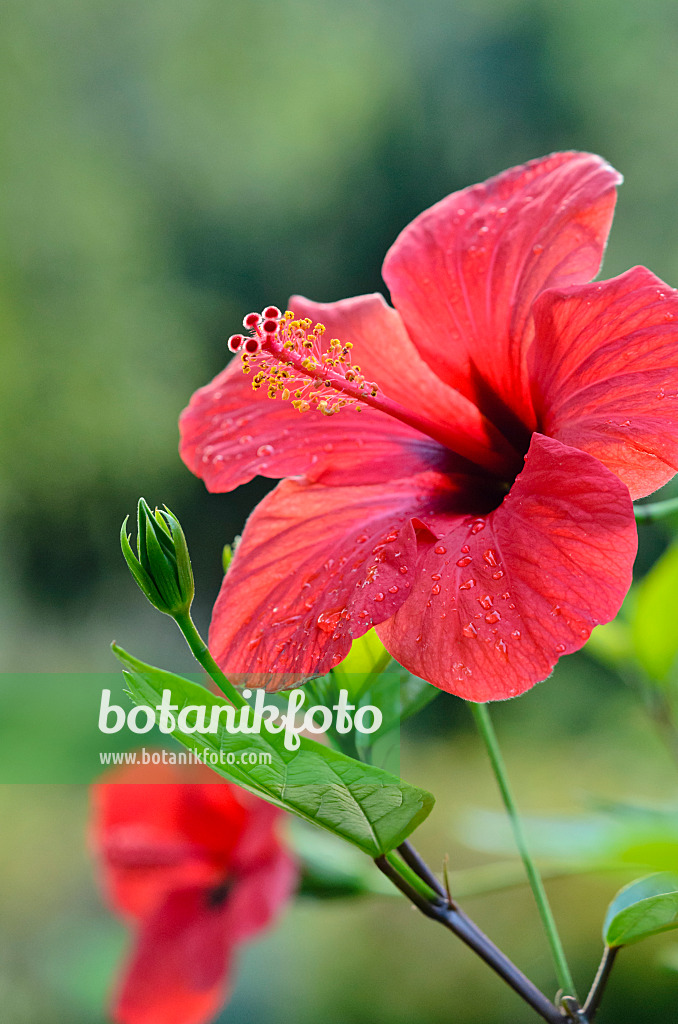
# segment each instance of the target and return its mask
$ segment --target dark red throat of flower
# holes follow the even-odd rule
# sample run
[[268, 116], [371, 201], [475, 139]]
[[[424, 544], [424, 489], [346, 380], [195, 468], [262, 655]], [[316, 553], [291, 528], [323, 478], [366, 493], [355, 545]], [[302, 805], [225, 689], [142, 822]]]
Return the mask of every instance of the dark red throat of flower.
[[228, 339], [230, 352], [241, 354], [243, 373], [252, 374], [252, 386], [255, 391], [266, 386], [269, 398], [288, 401], [300, 412], [316, 410], [328, 415], [337, 414], [341, 409], [350, 408], [360, 411], [367, 406], [385, 413], [425, 434], [452, 451], [494, 473], [506, 470], [506, 459], [489, 450], [481, 457], [476, 446], [466, 449], [458, 429], [449, 429], [442, 423], [432, 421], [385, 396], [376, 383], [365, 379], [360, 367], [352, 362], [352, 344], [335, 339], [325, 340], [326, 327], [320, 323], [313, 325], [311, 319], [297, 319], [292, 311], [281, 312], [277, 307], [269, 306], [261, 313], [250, 313], [242, 321], [249, 335], [235, 334]]

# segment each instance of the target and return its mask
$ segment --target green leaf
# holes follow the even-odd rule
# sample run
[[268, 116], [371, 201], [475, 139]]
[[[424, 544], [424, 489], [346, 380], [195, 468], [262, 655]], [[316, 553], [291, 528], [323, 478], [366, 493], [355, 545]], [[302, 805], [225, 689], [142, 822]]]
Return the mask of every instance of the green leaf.
[[650, 678], [657, 682], [662, 682], [666, 679], [678, 656], [678, 631], [675, 627], [675, 600], [678, 587], [678, 543], [666, 551], [636, 588], [636, 602], [631, 622], [633, 643], [637, 660]]
[[619, 891], [608, 908], [603, 929], [603, 938], [608, 946], [616, 947], [630, 944], [660, 933], [678, 928], [678, 876], [668, 872], [661, 872], [636, 880]]
[[[288, 750], [284, 745], [282, 734], [229, 732], [222, 721], [216, 733], [186, 733], [176, 730], [172, 733], [185, 747], [202, 754], [221, 756], [234, 755], [234, 764], [220, 763], [211, 766], [223, 777], [350, 842], [373, 858], [397, 847], [429, 814], [434, 802], [432, 795], [372, 766], [363, 763], [302, 736], [298, 750]], [[213, 706], [230, 706], [223, 698], [190, 681], [141, 662], [114, 645], [113, 651], [125, 667], [124, 673], [132, 699], [137, 703], [154, 708], [159, 704], [164, 690], [169, 690], [179, 711], [190, 705], [206, 706], [209, 714]], [[269, 764], [240, 765], [240, 753], [269, 755]], [[236, 721], [242, 712], [235, 710]]]

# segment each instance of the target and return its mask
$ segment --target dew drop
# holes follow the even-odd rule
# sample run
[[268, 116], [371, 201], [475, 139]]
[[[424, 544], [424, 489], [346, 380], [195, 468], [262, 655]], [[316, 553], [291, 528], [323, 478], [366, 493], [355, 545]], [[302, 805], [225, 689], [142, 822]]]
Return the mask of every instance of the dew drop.
[[248, 641], [247, 646], [247, 650], [254, 650], [259, 644], [261, 640], [261, 636], [257, 636]]
[[341, 616], [342, 609], [327, 613], [323, 611], [317, 618], [316, 623], [318, 627], [326, 633], [332, 633], [337, 625]]
[[408, 571], [408, 567], [403, 565], [402, 564], [399, 568], [399, 572], [402, 574], [406, 574]]
[[358, 613], [358, 617], [362, 619], [364, 619], [368, 618], [369, 613], [365, 610], [363, 610]]
[[399, 589], [398, 586], [395, 585], [389, 588], [389, 593], [393, 594], [397, 593]]
[[473, 624], [470, 622], [462, 628], [462, 632], [464, 636], [471, 638], [475, 638], [477, 635], [477, 630]]
[[460, 583], [459, 590], [466, 590], [475, 587], [476, 583], [475, 579], [472, 578], [461, 584]]
[[493, 624], [500, 621], [501, 617], [500, 613], [494, 609], [485, 616], [485, 621], [489, 624]]
[[379, 592], [374, 596], [373, 600], [376, 602], [381, 602], [384, 600], [384, 596], [385, 596], [383, 592]]
[[565, 645], [561, 643], [557, 645], [555, 649], [557, 653], [564, 653], [566, 649]]
[[464, 567], [471, 563], [472, 559], [470, 556], [465, 556], [457, 560], [456, 564], [460, 567]]
[[470, 548], [468, 544], [464, 544], [461, 548], [461, 554], [465, 555], [466, 554], [470, 553]]
[[431, 579], [435, 581], [437, 581], [441, 579], [441, 574], [437, 573], [435, 573], [431, 575]]
[[251, 435], [245, 434], [240, 436], [239, 440], [239, 444], [244, 445], [249, 444], [253, 439]]
[[431, 590], [431, 594], [435, 596], [439, 594], [441, 589], [439, 584], [438, 583], [434, 584], [434, 585]]
[[516, 640], [520, 638], [521, 634], [520, 630], [513, 630], [510, 635], [511, 635], [511, 638]]
[[499, 569], [494, 573], [492, 574], [492, 578], [496, 580], [503, 578], [504, 574], [503, 570]]
[[422, 635], [420, 634], [415, 638], [415, 642], [418, 643], [420, 643], [422, 639]]
[[665, 391], [663, 387], [662, 387], [657, 394], [657, 399], [663, 399], [665, 396]]
[[360, 544], [367, 542], [368, 538], [367, 534], [362, 534], [364, 535], [361, 535], [356, 538], [356, 542]]
[[516, 607], [514, 603], [509, 603], [508, 607], [509, 607], [510, 610], [515, 610], [515, 606]]
[[479, 518], [471, 522], [470, 527], [470, 532], [475, 535], [482, 531], [485, 527], [485, 519]]
[[489, 549], [484, 552], [483, 557], [484, 561], [492, 568], [496, 568], [498, 564], [496, 558], [496, 554], [493, 549]]
[[532, 250], [533, 254], [536, 256], [540, 255], [543, 251], [543, 246], [541, 245], [535, 245]]
[[443, 545], [437, 545], [434, 550], [436, 554], [444, 554], [447, 552], [447, 548]]
[[555, 604], [551, 610], [551, 614], [555, 616], [558, 616], [562, 614], [562, 611], [559, 605]]
[[507, 657], [507, 645], [503, 639], [499, 639], [495, 644], [495, 648], [502, 656]]
[[260, 446], [257, 450], [257, 456], [261, 458], [270, 456], [274, 454], [274, 449], [272, 445], [268, 444], [265, 444]]
[[492, 608], [493, 602], [492, 597], [488, 595], [485, 595], [477, 599], [479, 603], [484, 610], [488, 610]]

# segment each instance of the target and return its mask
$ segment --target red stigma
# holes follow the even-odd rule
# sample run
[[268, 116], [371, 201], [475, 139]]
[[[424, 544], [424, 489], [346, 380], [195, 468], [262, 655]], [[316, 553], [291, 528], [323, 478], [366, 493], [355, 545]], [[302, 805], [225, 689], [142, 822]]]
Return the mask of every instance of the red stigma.
[[260, 314], [254, 312], [249, 314], [244, 318], [243, 322], [243, 326], [249, 330], [253, 329], [257, 327], [261, 319]]
[[264, 319], [268, 320], [269, 319], [279, 320], [282, 315], [281, 311], [277, 307], [273, 306], [269, 306], [264, 310], [262, 315]]
[[244, 340], [243, 347], [244, 351], [251, 355], [253, 355], [259, 352], [261, 347], [261, 341], [257, 338], [248, 338]]
[[273, 334], [277, 331], [278, 327], [278, 321], [273, 319], [266, 319], [262, 325], [262, 330], [267, 334]]
[[235, 334], [230, 336], [227, 343], [228, 348], [231, 352], [236, 353], [241, 347], [244, 340], [243, 336], [239, 334]]

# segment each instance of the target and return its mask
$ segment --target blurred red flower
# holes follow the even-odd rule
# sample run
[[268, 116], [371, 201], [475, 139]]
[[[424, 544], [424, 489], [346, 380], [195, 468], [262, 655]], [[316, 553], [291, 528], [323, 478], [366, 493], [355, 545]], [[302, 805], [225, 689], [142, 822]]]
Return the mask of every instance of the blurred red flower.
[[132, 953], [113, 1000], [112, 1017], [120, 1024], [204, 1024], [213, 1018], [228, 995], [234, 949], [270, 925], [293, 890], [297, 868], [275, 833], [281, 812], [235, 785], [203, 781], [216, 778], [209, 768], [186, 770], [154, 765], [120, 770], [93, 787], [92, 844], [101, 866], [104, 887], [113, 909], [132, 921], [136, 932]]
[[[258, 474], [286, 478], [252, 513], [215, 607], [210, 635], [211, 650], [225, 672], [258, 674], [249, 684], [284, 685], [297, 678], [325, 672], [345, 656], [352, 640], [374, 625], [388, 650], [404, 667], [447, 690], [478, 701], [514, 696], [548, 675], [559, 655], [581, 648], [595, 625], [614, 617], [629, 586], [637, 541], [631, 501], [666, 483], [678, 466], [678, 295], [642, 266], [611, 280], [586, 285], [598, 271], [613, 212], [618, 174], [600, 158], [584, 153], [560, 153], [516, 168], [443, 199], [405, 228], [386, 256], [383, 271], [395, 308], [374, 294], [326, 304], [291, 298], [292, 320], [272, 308], [244, 320], [251, 335], [231, 337], [229, 346], [243, 355], [194, 396], [181, 418], [181, 456], [212, 491], [228, 491]], [[328, 328], [308, 329], [316, 319]]]

